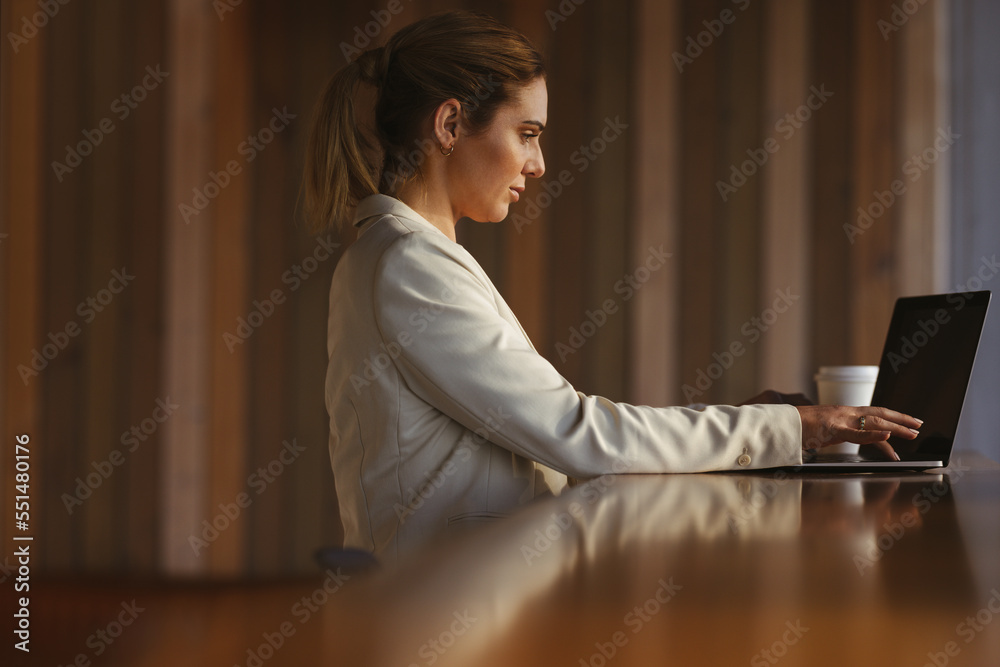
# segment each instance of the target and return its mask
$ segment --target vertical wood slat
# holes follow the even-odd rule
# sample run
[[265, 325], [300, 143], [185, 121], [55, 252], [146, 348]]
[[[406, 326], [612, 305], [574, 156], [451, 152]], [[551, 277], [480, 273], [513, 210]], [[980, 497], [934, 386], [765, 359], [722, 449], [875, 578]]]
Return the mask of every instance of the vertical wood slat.
[[[160, 361], [164, 338], [162, 333], [164, 260], [161, 240], [164, 234], [162, 165], [165, 153], [162, 130], [168, 92], [165, 83], [160, 85], [128, 120], [124, 140], [130, 149], [125, 166], [125, 182], [130, 192], [128, 213], [123, 231], [126, 261], [143, 270], [146, 279], [129, 286], [130, 293], [122, 306], [127, 309], [122, 337], [128, 362], [124, 375], [126, 414], [121, 430], [143, 425], [154, 413], [157, 398], [173, 402], [174, 397], [161, 394], [164, 386], [163, 371]], [[160, 539], [158, 508], [162, 490], [157, 460], [164, 432], [160, 426], [152, 435], [142, 431], [143, 439], [125, 446], [127, 462], [117, 474], [126, 476], [124, 533], [127, 544], [126, 564], [129, 570], [147, 574], [157, 573]], [[135, 54], [129, 72], [131, 81], [140, 81], [147, 74], [146, 67], [162, 65], [165, 70], [165, 1], [131, 3], [130, 22], [132, 26], [130, 52]]]
[[[71, 320], [79, 332], [32, 382], [40, 388], [43, 404], [41, 434], [44, 442], [75, 444], [65, 457], [54, 446], [41, 458], [42, 470], [51, 491], [39, 497], [47, 517], [43, 527], [48, 548], [42, 554], [46, 566], [58, 572], [80, 569], [84, 563], [86, 515], [94, 510], [90, 503], [94, 496], [109, 492], [111, 488], [86, 488], [77, 479], [85, 479], [90, 472], [85, 440], [80, 436], [86, 417], [86, 403], [83, 397], [85, 347], [90, 334], [88, 319], [76, 311], [86, 295], [84, 225], [80, 223], [81, 212], [88, 209], [87, 177], [93, 167], [87, 155], [70, 171], [56, 174], [51, 163], [69, 164], [67, 146], [81, 148], [87, 93], [88, 54], [85, 35], [78, 27], [84, 24], [88, 7], [69, 4], [60, 10], [61, 21], [51, 21], [45, 30], [46, 62], [43, 80], [46, 87], [46, 142], [42, 147], [44, 163], [41, 175], [46, 203], [40, 256], [42, 319], [38, 337], [23, 352], [47, 342], [48, 332], [64, 331]], [[71, 515], [61, 500], [63, 493], [74, 497]]]
[[544, 225], [548, 238], [547, 249], [550, 280], [542, 287], [550, 310], [551, 348], [538, 350], [579, 390], [590, 393], [594, 388], [586, 386], [587, 346], [569, 353], [570, 328], [579, 325], [579, 318], [586, 308], [587, 273], [581, 259], [585, 256], [590, 217], [585, 204], [586, 189], [591, 185], [587, 172], [580, 173], [577, 166], [571, 162], [571, 156], [593, 130], [581, 110], [589, 108], [590, 78], [586, 75], [590, 52], [586, 21], [575, 14], [570, 20], [558, 23], [551, 37], [549, 89], [549, 121], [552, 128], [547, 146], [547, 169], [554, 175], [566, 170], [574, 177], [564, 193], [549, 209], [550, 219], [536, 221], [532, 225]]
[[[544, 135], [540, 140], [546, 162], [546, 172], [541, 179], [528, 179], [524, 200], [510, 207], [511, 213], [502, 225], [504, 254], [504, 282], [501, 290], [506, 300], [519, 320], [536, 349], [543, 351], [551, 346], [552, 333], [548, 326], [548, 310], [546, 306], [544, 286], [548, 280], [546, 257], [548, 251], [546, 229], [548, 217], [547, 209], [529, 224], [513, 224], [517, 214], [524, 216], [528, 202], [538, 202], [543, 183], [558, 177], [558, 171], [548, 164], [548, 138]], [[509, 22], [522, 30], [537, 48], [544, 49], [552, 30], [536, 3], [522, 1], [513, 3]]]
[[[762, 73], [762, 40], [763, 7], [759, 4], [751, 4], [741, 11], [734, 10], [735, 17], [710, 48], [719, 50], [724, 90], [721, 94], [722, 116], [719, 120], [718, 133], [724, 140], [714, 172], [717, 180], [730, 181], [733, 165], [743, 173], [750, 173], [743, 185], [723, 203], [718, 189], [713, 189], [719, 226], [719, 237], [714, 244], [717, 252], [712, 269], [720, 276], [720, 289], [715, 298], [716, 311], [713, 357], [706, 361], [722, 366], [725, 370], [713, 387], [713, 401], [736, 403], [756, 394], [760, 388], [756, 384], [759, 348], [742, 330], [743, 324], [761, 312], [763, 304], [757, 303], [760, 272], [760, 210], [763, 176], [771, 165], [766, 163], [755, 170], [744, 168], [744, 163], [752, 157], [746, 151], [759, 150], [768, 132], [761, 133]], [[743, 353], [739, 356], [733, 351], [735, 344], [740, 344]], [[770, 336], [770, 330], [761, 334], [762, 340]], [[719, 362], [714, 353], [719, 353], [724, 361]], [[773, 297], [763, 302], [769, 305]]]
[[[842, 225], [856, 222], [852, 175], [854, 144], [852, 140], [853, 79], [855, 54], [852, 50], [845, 54], [839, 51], [843, 43], [850, 42], [854, 24], [854, 2], [835, 3], [812, 0], [811, 5], [810, 33], [814, 35], [811, 48], [812, 71], [810, 79], [826, 85], [834, 94], [811, 122], [812, 153], [809, 158], [812, 197], [809, 210], [812, 229], [809, 258], [812, 308], [809, 313], [810, 325], [810, 358], [813, 366], [851, 364], [849, 332], [854, 318], [849, 314], [850, 292], [845, 286], [849, 281], [849, 245]], [[815, 399], [811, 382], [808, 389]]]
[[[896, 164], [910, 164], [911, 168], [895, 176], [905, 183], [906, 191], [899, 201], [898, 233], [898, 279], [901, 292], [905, 294], [926, 294], [947, 289], [947, 272], [950, 249], [947, 220], [948, 185], [951, 148], [948, 144], [947, 82], [946, 43], [949, 23], [944, 1], [932, 0], [912, 15], [900, 31], [887, 34], [896, 49], [899, 66], [900, 97]], [[930, 161], [921, 155], [929, 148]], [[932, 164], [925, 172], [921, 164]], [[938, 138], [939, 129], [944, 135]]]
[[[719, 194], [715, 187], [720, 125], [719, 118], [720, 100], [716, 85], [721, 67], [718, 43], [702, 52], [694, 62], [686, 65], [681, 78], [681, 160], [685, 167], [681, 174], [681, 211], [683, 224], [680, 241], [681, 301], [680, 374], [675, 380], [684, 403], [714, 401], [713, 387], [703, 390], [698, 388], [699, 370], [704, 371], [718, 347], [715, 324], [721, 282], [716, 272], [718, 261], [717, 249], [721, 233], [716, 217]], [[705, 29], [701, 21], [718, 14], [717, 3], [702, 0], [684, 5], [682, 35], [685, 40]], [[691, 388], [684, 392], [682, 385]]]
[[679, 320], [678, 248], [679, 226], [679, 158], [678, 113], [679, 73], [671, 64], [671, 54], [680, 48], [679, 27], [681, 4], [678, 0], [639, 0], [634, 19], [636, 74], [633, 82], [635, 119], [631, 143], [634, 154], [635, 187], [631, 252], [633, 259], [644, 256], [650, 246], [674, 254], [663, 269], [664, 279], [648, 285], [635, 297], [630, 339], [628, 400], [651, 405], [666, 405], [681, 401], [674, 379], [679, 377], [677, 356]]
[[[313, 555], [317, 547], [342, 545], [343, 536], [328, 450], [329, 428], [324, 395], [326, 360], [327, 305], [332, 273], [346, 243], [334, 229], [320, 236], [331, 243], [341, 244], [332, 257], [322, 262], [315, 275], [303, 285], [292, 310], [294, 342], [292, 367], [293, 421], [299, 443], [308, 447], [292, 470], [291, 506], [309, 511], [293, 511], [289, 521], [291, 533], [289, 543], [294, 560], [290, 567], [296, 571], [310, 572], [315, 566]], [[294, 95], [288, 107], [302, 110], [302, 123], [289, 129], [294, 139], [293, 171], [298, 172], [303, 162], [308, 119], [322, 86], [344, 58], [339, 46], [340, 39], [330, 39], [334, 26], [343, 29], [338, 20], [341, 8], [329, 3], [307, 10], [300, 7], [292, 19], [295, 26], [307, 25], [317, 31], [312, 39], [298, 39], [293, 47], [293, 57], [296, 63], [294, 79]], [[302, 257], [315, 251], [317, 241], [297, 225], [293, 234], [297, 240], [298, 256]], [[393, 30], [404, 24], [406, 14], [400, 13], [386, 29]]]
[[[246, 492], [248, 433], [248, 392], [250, 351], [246, 345], [224, 340], [224, 335], [237, 335], [237, 319], [248, 315], [249, 227], [252, 174], [236, 148], [252, 133], [248, 116], [252, 101], [249, 41], [249, 8], [243, 7], [227, 14], [217, 27], [218, 42], [214, 76], [216, 100], [213, 119], [214, 135], [212, 171], [229, 173], [229, 182], [212, 204], [211, 329], [208, 347], [211, 360], [210, 401], [211, 407], [208, 495], [208, 516], [214, 516], [220, 504], [233, 503], [240, 493]], [[208, 569], [215, 575], [237, 575], [242, 571], [245, 561], [248, 520], [242, 517], [233, 521], [207, 551]], [[232, 174], [226, 170], [229, 161], [235, 161], [241, 172]], [[253, 295], [257, 298], [271, 298], [263, 295]]]
[[[42, 282], [40, 277], [43, 175], [43, 141], [44, 77], [46, 36], [42, 33], [16, 52], [6, 51], [0, 61], [0, 127], [4, 140], [0, 145], [0, 233], [7, 235], [0, 239], [0, 303], [4, 324], [0, 331], [0, 371], [3, 375], [0, 417], [4, 455], [0, 465], [4, 489], [15, 489], [16, 469], [12, 464], [17, 435], [26, 434], [30, 437], [31, 467], [32, 524], [30, 535], [44, 535], [42, 500], [51, 491], [41, 473], [43, 456], [54, 447], [40, 439], [42, 407], [38, 380], [25, 386], [16, 370], [19, 364], [30, 362], [25, 353], [35, 347], [41, 335], [40, 323]], [[0, 5], [0, 35], [14, 32], [21, 17], [32, 14], [38, 8], [29, 0], [16, 0]], [[4, 544], [1, 559], [12, 551], [10, 536], [16, 534], [11, 494], [6, 492], [0, 502], [4, 514], [0, 526]]]
[[[771, 156], [762, 175], [762, 209], [761, 305], [766, 306], [775, 298], [774, 291], [789, 288], [800, 298], [760, 340], [760, 387], [787, 391], [803, 391], [809, 386], [808, 355], [808, 313], [810, 306], [810, 284], [806, 260], [808, 254], [810, 185], [808, 179], [808, 158], [812, 124], [811, 120], [796, 135], [786, 141], [779, 137], [780, 150]], [[808, 97], [807, 69], [809, 0], [791, 0], [780, 5], [771, 3], [765, 7], [765, 109], [762, 119], [765, 137], [773, 135], [778, 121], [787, 113], [793, 113]], [[817, 87], [824, 82], [815, 80]]]
[[[307, 122], [305, 110], [290, 108], [289, 49], [292, 38], [286, 10], [281, 4], [248, 5], [254, 25], [254, 44], [260, 46], [255, 63], [256, 83], [251, 109], [251, 134], [268, 125], [274, 110], [289, 106], [289, 112], [298, 116], [255, 156], [248, 174], [256, 184], [252, 239], [253, 274], [250, 285], [252, 298], [259, 298], [275, 289], [285, 290], [287, 300], [279, 314], [267, 319], [247, 343], [253, 367], [251, 401], [254, 439], [249, 460], [251, 471], [266, 465], [279, 454], [284, 440], [300, 436], [291, 428], [291, 396], [287, 391], [276, 394], [273, 387], [289, 387], [292, 338], [290, 313], [301, 296], [282, 281], [282, 275], [301, 260], [292, 250], [290, 229], [292, 219], [285, 187], [292, 169], [287, 148], [295, 126]], [[250, 566], [251, 571], [280, 571], [288, 565], [290, 543], [287, 501], [298, 461], [257, 496], [249, 510], [250, 530], [256, 544]]]
[[[96, 314], [84, 333], [84, 381], [82, 397], [86, 417], [82, 423], [86, 464], [80, 475], [92, 473], [94, 462], [105, 464], [118, 444], [115, 432], [120, 433], [123, 393], [119, 392], [122, 377], [121, 348], [122, 301], [129, 295], [127, 286]], [[83, 279], [88, 296], [100, 297], [107, 289], [111, 272], [124, 266], [138, 280], [156, 280], [140, 267], [130, 267], [122, 259], [121, 237], [123, 212], [120, 197], [104, 196], [122, 187], [124, 175], [121, 171], [125, 147], [120, 132], [106, 135], [87, 159], [87, 169], [79, 175], [90, 193], [85, 226], [87, 233], [82, 247], [87, 256]], [[134, 84], [125, 84], [122, 39], [125, 34], [122, 3], [118, 0], [89, 5], [86, 20], [90, 68], [87, 82], [87, 100], [82, 117], [85, 128], [94, 128], [107, 117], [118, 131], [124, 123], [110, 112], [111, 102]], [[124, 478], [116, 467], [87, 502], [87, 510], [82, 516], [84, 535], [83, 566], [91, 572], [119, 566], [124, 549], [119, 528], [124, 520], [119, 490], [123, 488]]]
[[[630, 71], [633, 54], [619, 45], [628, 42], [631, 30], [630, 13], [611, 3], [596, 3], [591, 6], [582, 6], [569, 18], [589, 22], [594, 58], [589, 69], [593, 72], [594, 90], [591, 96], [589, 133], [581, 138], [581, 143], [589, 144], [596, 157], [585, 173], [597, 187], [588, 187], [585, 195], [593, 223], [588, 237], [587, 254], [579, 259], [587, 264], [590, 281], [585, 299], [585, 309], [578, 313], [576, 326], [582, 330], [587, 322], [594, 324], [597, 330], [585, 346], [589, 382], [599, 393], [621, 399], [625, 392], [625, 372], [627, 367], [622, 358], [629, 314], [633, 307], [633, 299], [646, 288], [664, 281], [666, 276], [658, 271], [638, 274], [635, 282], [642, 287], [629, 298], [614, 291], [615, 286], [623, 275], [649, 270], [644, 264], [647, 252], [631, 258], [629, 251], [630, 223], [629, 214], [631, 175], [629, 171], [629, 147], [634, 129], [634, 116], [629, 93], [632, 81], [621, 73]], [[588, 313], [601, 312], [604, 302], [610, 299], [617, 304], [617, 312], [606, 314], [603, 326], [596, 326]], [[614, 127], [619, 122], [630, 126], [625, 129]]]
[[[857, 0], [854, 30], [857, 37], [857, 58], [854, 68], [857, 95], [853, 111], [855, 155], [852, 163], [855, 184], [852, 210], [856, 212], [859, 207], [877, 212], [877, 193], [887, 192], [899, 174], [895, 149], [893, 63], [893, 45], [882, 37], [876, 23], [892, 13], [891, 3], [887, 0]], [[846, 315], [851, 323], [851, 364], [877, 364], [882, 347], [895, 293], [894, 271], [897, 258], [894, 235], [899, 212], [897, 195], [895, 204], [881, 205], [884, 211], [854, 244], [851, 251], [850, 309]]]
[[167, 574], [188, 575], [205, 572], [207, 561], [198, 558], [188, 541], [192, 534], [201, 535], [201, 521], [207, 517], [208, 449], [210, 399], [206, 375], [210, 354], [208, 306], [209, 256], [211, 209], [203, 210], [188, 226], [178, 213], [178, 203], [192, 201], [192, 190], [203, 185], [202, 180], [211, 167], [208, 147], [212, 145], [211, 128], [204, 107], [210, 103], [211, 21], [217, 20], [210, 7], [197, 0], [171, 0], [169, 8], [169, 42], [184, 47], [171, 50], [167, 131], [166, 197], [163, 213], [166, 230], [166, 288], [165, 394], [172, 397], [185, 408], [164, 424], [163, 445], [162, 548], [163, 568]]

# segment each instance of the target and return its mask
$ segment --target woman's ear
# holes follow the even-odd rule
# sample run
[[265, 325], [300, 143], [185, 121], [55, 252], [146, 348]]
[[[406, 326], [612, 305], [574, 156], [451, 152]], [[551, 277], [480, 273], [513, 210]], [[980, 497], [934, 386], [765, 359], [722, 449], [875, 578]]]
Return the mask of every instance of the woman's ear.
[[461, 132], [462, 120], [462, 110], [461, 103], [456, 99], [452, 98], [441, 103], [435, 111], [433, 119], [433, 130], [439, 146], [446, 149], [453, 146]]

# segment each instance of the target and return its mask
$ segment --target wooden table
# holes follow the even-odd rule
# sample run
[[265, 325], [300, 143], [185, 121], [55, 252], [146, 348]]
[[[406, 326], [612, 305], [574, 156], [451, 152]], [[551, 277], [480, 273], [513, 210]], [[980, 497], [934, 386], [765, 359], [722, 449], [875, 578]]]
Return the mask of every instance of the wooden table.
[[[528, 506], [511, 517], [437, 545], [391, 570], [362, 574], [343, 571], [295, 582], [205, 584], [51, 581], [33, 588], [33, 654], [30, 660], [3, 664], [61, 666], [82, 655], [92, 666], [273, 667], [293, 665], [491, 666], [554, 665], [603, 667], [633, 665], [1000, 665], [1000, 465], [967, 458], [954, 461], [951, 470], [903, 475], [788, 475], [772, 472], [722, 474], [606, 477]], [[114, 622], [133, 598], [144, 611], [97, 655], [95, 632]]]
[[949, 471], [906, 475], [789, 475], [781, 473], [606, 477], [529, 508], [474, 535], [435, 548], [397, 569], [347, 587], [326, 616], [326, 664], [409, 665], [775, 665], [1000, 665], [1000, 470], [967, 470], [955, 460]]

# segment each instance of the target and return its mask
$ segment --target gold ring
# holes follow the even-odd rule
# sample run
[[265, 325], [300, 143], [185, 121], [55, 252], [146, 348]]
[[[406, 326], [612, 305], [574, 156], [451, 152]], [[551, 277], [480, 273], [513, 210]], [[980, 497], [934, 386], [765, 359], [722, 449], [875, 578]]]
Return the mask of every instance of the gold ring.
[[863, 414], [860, 418], [860, 430], [863, 431], [865, 430], [865, 417]]

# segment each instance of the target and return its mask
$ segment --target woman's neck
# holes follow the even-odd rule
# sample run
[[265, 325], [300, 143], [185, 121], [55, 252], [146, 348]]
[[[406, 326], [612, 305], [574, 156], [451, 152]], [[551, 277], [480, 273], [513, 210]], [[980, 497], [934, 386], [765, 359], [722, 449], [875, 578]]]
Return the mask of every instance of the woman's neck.
[[457, 243], [456, 232], [456, 219], [449, 200], [445, 194], [440, 192], [435, 192], [419, 183], [411, 181], [403, 186], [396, 194], [397, 198], [423, 217], [452, 241]]

